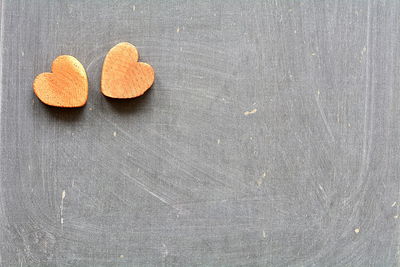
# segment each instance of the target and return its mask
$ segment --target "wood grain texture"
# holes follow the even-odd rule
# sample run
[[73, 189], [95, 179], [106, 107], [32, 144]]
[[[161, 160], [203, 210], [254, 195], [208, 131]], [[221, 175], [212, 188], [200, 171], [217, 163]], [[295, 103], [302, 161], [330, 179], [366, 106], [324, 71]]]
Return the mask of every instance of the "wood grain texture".
[[107, 54], [104, 61], [101, 80], [101, 92], [108, 97], [124, 99], [129, 98], [134, 98], [142, 95], [150, 88], [154, 81], [154, 70], [149, 64], [141, 62], [137, 62], [139, 58], [138, 52], [135, 46], [127, 42], [122, 42], [113, 47]]
[[71, 108], [84, 106], [88, 97], [88, 82], [85, 70], [81, 63], [77, 59], [72, 56], [66, 55], [62, 55], [55, 59], [52, 64], [52, 73], [40, 73], [35, 79], [33, 83], [33, 89], [38, 98], [44, 103], [51, 106]]
[[[152, 1], [2, 0], [1, 44], [2, 60], [0, 125], [0, 266], [275, 266], [336, 267], [399, 266], [400, 140], [400, 1], [284, 0], [275, 1], [247, 0]], [[135, 44], [143, 62], [149, 62], [156, 71], [155, 87], [139, 98], [121, 101], [105, 97], [99, 92], [104, 55], [116, 44], [124, 41]], [[89, 81], [89, 100], [84, 109], [56, 109], [42, 104], [32, 91], [32, 81], [37, 74], [49, 70], [49, 62], [61, 54], [75, 55], [85, 67]]]

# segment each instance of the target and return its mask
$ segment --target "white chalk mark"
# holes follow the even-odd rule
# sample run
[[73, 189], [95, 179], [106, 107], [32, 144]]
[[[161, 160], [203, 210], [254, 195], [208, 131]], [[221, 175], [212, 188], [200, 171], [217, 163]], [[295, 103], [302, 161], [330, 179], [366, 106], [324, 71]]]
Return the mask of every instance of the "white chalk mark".
[[370, 68], [371, 63], [373, 59], [370, 52], [369, 48], [371, 44], [371, 4], [368, 0], [367, 22], [366, 53], [365, 81], [365, 91], [364, 114], [364, 126], [363, 133], [362, 150], [361, 167], [360, 165], [359, 179], [362, 179], [366, 174], [369, 168], [370, 160], [371, 149], [372, 139], [372, 133], [374, 124], [373, 119], [374, 109], [374, 105], [373, 101], [374, 97], [374, 85], [371, 81], [373, 74]]
[[67, 191], [63, 190], [61, 196], [60, 214], [60, 222], [62, 226], [64, 222], [63, 215], [63, 207], [64, 209], [63, 205], [66, 194], [66, 192]]
[[220, 139], [217, 139], [217, 144], [220, 144]]
[[254, 109], [253, 110], [244, 112], [244, 115], [247, 116], [253, 114], [257, 112], [257, 109], [256, 108]]
[[257, 185], [259, 186], [263, 183], [263, 179], [264, 180], [266, 176], [266, 172], [265, 171], [262, 175], [262, 177], [258, 178], [256, 181]]
[[359, 230], [361, 229], [357, 228], [353, 230], [355, 231], [354, 232], [357, 234], [361, 231]]
[[263, 238], [266, 238], [266, 232], [263, 230], [262, 232]]
[[137, 184], [145, 191], [151, 195], [156, 198], [163, 203], [164, 203], [178, 211], [180, 210], [176, 208], [170, 203], [165, 199], [152, 191], [144, 184], [135, 178], [126, 173], [122, 171], [121, 172], [121, 173], [128, 177]]
[[97, 57], [90, 62], [89, 63], [87, 67], [86, 68], [87, 72], [89, 72], [89, 71], [93, 65], [94, 64], [104, 58], [104, 55], [101, 55]]
[[329, 125], [324, 111], [322, 107], [321, 106], [319, 99], [319, 90], [316, 96], [315, 94], [315, 98], [319, 112], [323, 120], [323, 121], [328, 133], [333, 141], [335, 141], [335, 139], [333, 135], [332, 131]]
[[180, 28], [178, 27], [176, 30], [177, 34], [178, 33], [180, 32]]
[[169, 253], [167, 246], [163, 243], [162, 245], [163, 245], [164, 250], [162, 254], [163, 254], [163, 258], [167, 257]]
[[318, 184], [319, 189], [320, 189], [323, 194], [324, 199], [326, 200], [328, 197], [325, 190], [322, 186], [321, 184]]
[[[1, 1], [1, 13], [0, 32], [0, 62], [3, 63], [2, 58], [3, 60], [3, 56], [4, 38], [4, 19], [5, 1]], [[2, 80], [3, 82], [2, 76], [3, 78], [3, 64], [0, 64], [0, 102], [1, 104], [2, 94], [3, 89], [2, 87], [3, 85]]]
[[114, 138], [115, 137], [116, 137], [117, 134], [115, 130], [113, 133]]
[[390, 206], [393, 207], [397, 204], [397, 201], [393, 202], [394, 203]]
[[136, 9], [135, 5], [132, 6], [132, 11], [134, 12]]
[[364, 46], [361, 52], [361, 55], [363, 55], [367, 50], [366, 46]]

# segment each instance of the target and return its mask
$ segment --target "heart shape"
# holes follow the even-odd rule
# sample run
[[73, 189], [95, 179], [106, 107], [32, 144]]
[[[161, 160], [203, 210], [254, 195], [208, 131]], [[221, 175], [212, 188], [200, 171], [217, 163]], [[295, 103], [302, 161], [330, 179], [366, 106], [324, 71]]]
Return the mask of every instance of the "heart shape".
[[44, 103], [51, 106], [70, 108], [85, 106], [88, 96], [88, 82], [86, 73], [84, 68], [78, 60], [72, 56], [66, 55], [62, 55], [55, 59], [52, 64], [52, 72], [47, 72], [39, 74], [34, 80], [33, 87], [36, 96]]
[[138, 62], [139, 57], [138, 52], [135, 46], [127, 42], [116, 44], [106, 55], [103, 66], [101, 82], [101, 91], [105, 96], [122, 99], [133, 98], [143, 95], [152, 85], [154, 81], [154, 70], [148, 63]]

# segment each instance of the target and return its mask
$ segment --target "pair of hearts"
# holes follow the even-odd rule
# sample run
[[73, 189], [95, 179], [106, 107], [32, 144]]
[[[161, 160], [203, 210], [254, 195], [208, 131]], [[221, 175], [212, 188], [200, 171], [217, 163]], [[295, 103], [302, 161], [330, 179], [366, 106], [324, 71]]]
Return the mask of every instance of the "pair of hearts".
[[[138, 52], [135, 46], [126, 42], [116, 44], [107, 54], [104, 61], [101, 80], [101, 91], [106, 97], [123, 99], [134, 98], [142, 95], [150, 88], [154, 81], [154, 70], [148, 63], [138, 62], [139, 57]], [[58, 56], [53, 62], [52, 67], [52, 72], [41, 73], [35, 79], [33, 85], [34, 92], [41, 101], [46, 104], [52, 106], [70, 108], [81, 107], [86, 104], [88, 96], [88, 79], [84, 68], [80, 62], [74, 57], [67, 55]]]

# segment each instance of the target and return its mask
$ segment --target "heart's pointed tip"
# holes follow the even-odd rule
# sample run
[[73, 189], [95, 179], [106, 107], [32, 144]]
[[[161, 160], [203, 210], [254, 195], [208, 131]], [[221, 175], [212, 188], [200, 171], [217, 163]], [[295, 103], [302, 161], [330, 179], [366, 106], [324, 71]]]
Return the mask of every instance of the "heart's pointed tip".
[[66, 101], [65, 103], [61, 101], [56, 101], [53, 99], [47, 98], [43, 95], [34, 93], [36, 94], [36, 95], [39, 100], [44, 104], [48, 106], [60, 108], [80, 108], [86, 105], [87, 101], [87, 98], [83, 99], [79, 101], [67, 103]]
[[63, 108], [67, 109], [80, 108], [84, 107], [86, 104], [87, 103], [76, 105], [71, 105], [55, 104], [50, 104], [42, 101], [42, 103], [48, 106], [58, 108]]

